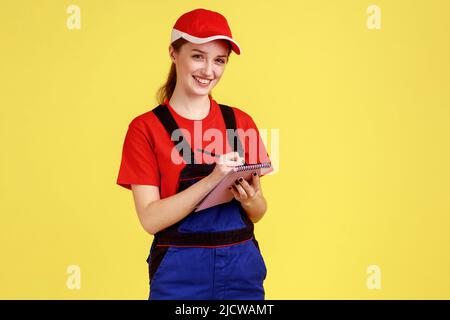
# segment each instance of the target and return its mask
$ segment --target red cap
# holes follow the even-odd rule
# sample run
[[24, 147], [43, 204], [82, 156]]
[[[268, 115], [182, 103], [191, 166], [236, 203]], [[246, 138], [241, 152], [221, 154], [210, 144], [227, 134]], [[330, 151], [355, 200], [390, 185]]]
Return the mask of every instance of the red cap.
[[241, 51], [237, 42], [232, 39], [232, 34], [226, 18], [222, 15], [220, 13], [200, 8], [183, 14], [177, 20], [173, 28], [171, 36], [171, 43], [172, 43], [180, 38], [183, 38], [192, 43], [200, 44], [219, 39], [224, 39], [229, 41], [234, 52], [239, 55]]

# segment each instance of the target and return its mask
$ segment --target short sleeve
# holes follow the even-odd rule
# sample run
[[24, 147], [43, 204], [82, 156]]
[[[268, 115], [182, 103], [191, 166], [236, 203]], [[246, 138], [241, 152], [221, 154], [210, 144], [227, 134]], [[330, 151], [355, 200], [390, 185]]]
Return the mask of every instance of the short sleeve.
[[132, 121], [129, 126], [125, 138], [122, 150], [122, 158], [117, 180], [117, 184], [131, 190], [131, 184], [151, 185], [160, 186], [160, 177], [158, 164], [151, 140], [144, 132], [144, 130], [140, 128]]
[[245, 147], [245, 160], [247, 164], [264, 163], [271, 162], [271, 161], [257, 126], [252, 118], [253, 117], [248, 116], [246, 120], [247, 124], [247, 129], [245, 130], [251, 129], [255, 134], [256, 139], [258, 143], [254, 143], [250, 137], [252, 137], [251, 131], [247, 136], [249, 137]]

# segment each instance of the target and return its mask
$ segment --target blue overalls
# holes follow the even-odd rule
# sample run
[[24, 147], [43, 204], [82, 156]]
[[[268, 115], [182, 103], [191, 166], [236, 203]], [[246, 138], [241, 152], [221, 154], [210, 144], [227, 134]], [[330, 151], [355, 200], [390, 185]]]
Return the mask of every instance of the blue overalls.
[[[186, 299], [216, 300], [233, 299], [264, 300], [265, 294], [263, 285], [267, 272], [266, 266], [254, 234], [254, 225], [245, 212], [238, 200], [234, 199], [229, 202], [196, 212], [193, 211], [180, 221], [156, 233], [147, 260], [149, 268], [150, 300], [165, 299], [177, 300]], [[192, 150], [189, 146], [186, 150], [190, 150], [192, 162], [188, 162], [180, 173], [177, 193], [187, 188], [213, 171], [215, 164], [197, 164]], [[161, 122], [171, 138], [174, 130], [178, 129], [178, 125], [166, 106], [160, 105], [152, 110]], [[227, 129], [236, 129], [236, 121], [231, 107], [219, 104], [224, 121]], [[242, 146], [237, 135], [232, 134], [227, 130], [228, 144], [242, 156]], [[186, 160], [183, 150], [182, 144], [188, 142], [181, 136], [179, 141], [176, 145], [181, 156]]]

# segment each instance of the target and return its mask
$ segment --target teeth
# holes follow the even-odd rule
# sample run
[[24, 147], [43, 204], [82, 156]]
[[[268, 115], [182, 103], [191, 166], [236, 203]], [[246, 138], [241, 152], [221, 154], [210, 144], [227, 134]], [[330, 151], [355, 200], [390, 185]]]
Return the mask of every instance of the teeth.
[[201, 83], [206, 84], [210, 83], [211, 80], [208, 80], [196, 77], [195, 75], [194, 78]]

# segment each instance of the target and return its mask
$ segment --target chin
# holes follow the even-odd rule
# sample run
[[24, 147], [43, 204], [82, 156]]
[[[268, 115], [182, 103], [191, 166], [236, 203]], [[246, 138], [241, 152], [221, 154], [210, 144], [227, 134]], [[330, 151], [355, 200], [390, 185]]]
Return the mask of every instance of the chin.
[[204, 96], [209, 95], [213, 87], [207, 88], [198, 88], [196, 87], [192, 88], [191, 86], [191, 90], [190, 90], [192, 94], [200, 96]]

